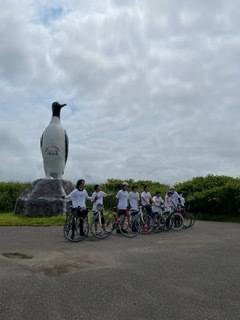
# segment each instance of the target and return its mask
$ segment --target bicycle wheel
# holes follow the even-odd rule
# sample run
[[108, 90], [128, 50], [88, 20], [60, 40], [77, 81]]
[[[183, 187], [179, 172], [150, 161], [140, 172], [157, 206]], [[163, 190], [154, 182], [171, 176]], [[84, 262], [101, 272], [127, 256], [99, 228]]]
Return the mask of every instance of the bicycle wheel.
[[154, 220], [153, 223], [153, 230], [151, 230], [155, 233], [159, 233], [163, 231], [165, 226], [164, 220], [161, 218], [162, 217], [158, 215]]
[[171, 230], [172, 228], [173, 222], [170, 216], [164, 219], [164, 231], [167, 232]]
[[184, 221], [184, 225], [183, 228], [187, 228], [191, 227], [192, 223], [193, 216], [189, 213], [185, 213], [183, 216]]
[[131, 215], [127, 217], [122, 217], [120, 218], [119, 227], [120, 232], [126, 237], [131, 238], [135, 237], [139, 232], [140, 231], [140, 227], [139, 216], [137, 215], [135, 216], [131, 216]]
[[99, 239], [104, 239], [108, 237], [112, 234], [113, 230], [113, 219], [111, 215], [105, 214], [104, 213], [105, 225], [105, 231], [102, 225], [98, 220], [96, 223], [97, 217], [98, 216], [94, 216], [91, 222], [90, 227], [91, 232], [93, 235], [95, 237]]
[[191, 214], [192, 218], [192, 222], [190, 226], [191, 228], [195, 223], [195, 216], [194, 218], [193, 214]]
[[153, 230], [154, 223], [152, 217], [146, 214], [143, 214], [142, 218], [140, 218], [140, 233], [143, 234], [148, 234], [152, 232]]
[[[89, 227], [87, 221], [82, 218], [76, 217], [72, 215], [65, 221], [65, 223], [63, 228], [63, 232], [66, 239], [72, 242], [78, 242], [82, 240], [87, 236], [89, 229]], [[80, 229], [82, 229], [82, 232], [80, 232]], [[79, 227], [82, 226], [81, 228]]]
[[182, 229], [184, 224], [184, 220], [181, 214], [177, 213], [174, 213], [174, 214], [171, 219], [172, 221], [172, 227], [174, 230], [178, 230], [177, 231]]

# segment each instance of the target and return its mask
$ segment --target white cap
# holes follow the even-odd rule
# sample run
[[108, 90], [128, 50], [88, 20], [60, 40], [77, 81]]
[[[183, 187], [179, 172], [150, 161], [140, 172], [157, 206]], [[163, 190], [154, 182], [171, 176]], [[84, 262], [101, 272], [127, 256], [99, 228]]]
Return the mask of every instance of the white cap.
[[127, 182], [123, 182], [122, 185], [123, 186], [128, 186], [128, 183]]

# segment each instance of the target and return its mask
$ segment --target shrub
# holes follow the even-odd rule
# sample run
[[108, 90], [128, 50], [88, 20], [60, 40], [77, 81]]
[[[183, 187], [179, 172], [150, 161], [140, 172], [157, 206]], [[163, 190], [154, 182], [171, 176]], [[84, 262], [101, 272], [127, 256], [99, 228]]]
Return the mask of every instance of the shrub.
[[240, 180], [225, 176], [217, 176], [209, 175], [205, 177], [198, 177], [194, 178], [190, 181], [182, 183], [178, 183], [176, 187], [178, 191], [182, 191], [185, 196], [187, 204], [189, 205], [190, 209], [193, 213], [209, 214], [216, 215], [214, 214], [234, 215], [238, 214], [240, 210]]
[[[240, 179], [224, 176], [207, 175], [206, 177], [196, 177], [189, 181], [181, 183], [177, 183], [175, 187], [177, 191], [182, 191], [188, 205], [189, 205], [191, 213], [199, 213], [207, 215], [224, 215], [235, 216], [240, 214]], [[16, 199], [31, 183], [9, 182], [0, 182], [0, 212], [13, 212], [14, 210]], [[116, 194], [121, 187], [123, 180], [113, 179], [108, 179], [105, 183], [101, 184], [102, 190], [108, 194], [113, 194], [113, 195], [104, 199], [105, 208], [108, 210], [112, 210], [116, 205]], [[125, 180], [129, 185], [129, 192], [134, 184], [138, 186], [138, 192], [141, 193], [145, 184], [149, 185], [152, 197], [156, 193], [154, 192], [161, 190], [163, 200], [170, 186], [161, 183], [145, 180], [134, 181], [133, 179], [127, 179]], [[90, 184], [91, 185], [86, 184], [86, 189], [91, 197], [93, 191], [94, 185]], [[92, 204], [89, 200], [86, 205], [91, 208]]]
[[16, 200], [19, 195], [28, 187], [29, 187], [30, 183], [10, 182], [0, 182], [0, 212], [12, 212], [14, 209]]

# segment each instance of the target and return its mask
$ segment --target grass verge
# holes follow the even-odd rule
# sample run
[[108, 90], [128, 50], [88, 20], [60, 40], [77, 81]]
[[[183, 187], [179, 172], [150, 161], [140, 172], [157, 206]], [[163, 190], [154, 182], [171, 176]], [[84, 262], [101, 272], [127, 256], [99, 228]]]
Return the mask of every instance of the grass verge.
[[64, 222], [66, 218], [62, 215], [50, 217], [28, 217], [16, 215], [13, 213], [2, 213], [4, 214], [0, 214], [0, 226], [63, 226]]
[[[0, 213], [0, 226], [63, 226], [64, 223], [66, 218], [65, 217], [61, 215], [49, 217], [28, 217], [16, 215], [13, 213]], [[240, 223], [240, 217], [227, 216], [219, 215], [210, 215], [196, 214], [198, 215], [194, 215], [196, 219], [197, 220], [212, 221], [221, 222], [225, 222]]]

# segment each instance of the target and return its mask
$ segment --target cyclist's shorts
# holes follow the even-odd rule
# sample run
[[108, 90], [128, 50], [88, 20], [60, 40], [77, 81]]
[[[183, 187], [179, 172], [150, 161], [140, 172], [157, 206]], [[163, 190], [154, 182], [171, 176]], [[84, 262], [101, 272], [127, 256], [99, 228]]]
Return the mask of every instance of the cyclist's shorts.
[[152, 214], [152, 209], [150, 205], [145, 205], [144, 207], [147, 213], [148, 214]]
[[125, 215], [126, 214], [126, 210], [118, 210], [117, 213], [119, 217]]
[[88, 210], [84, 208], [78, 207], [77, 210], [78, 216], [84, 218], [87, 216], [88, 212]]
[[129, 212], [131, 216], [134, 216], [138, 214], [139, 212], [140, 211], [134, 210], [131, 211], [131, 209]]

